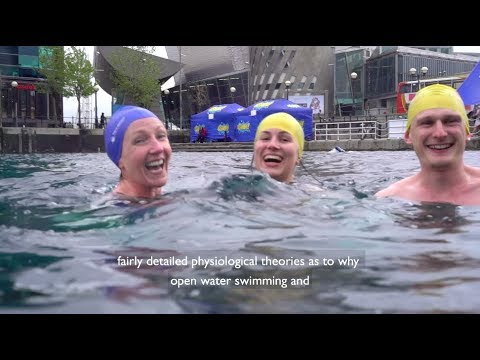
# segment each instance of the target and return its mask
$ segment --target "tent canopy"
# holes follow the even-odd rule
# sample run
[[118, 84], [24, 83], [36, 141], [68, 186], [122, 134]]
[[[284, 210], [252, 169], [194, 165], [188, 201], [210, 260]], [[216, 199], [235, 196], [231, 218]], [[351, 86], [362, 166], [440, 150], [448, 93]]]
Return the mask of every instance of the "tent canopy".
[[272, 100], [262, 101], [252, 105], [245, 109], [236, 113], [233, 134], [234, 141], [247, 142], [254, 141], [256, 131], [260, 122], [268, 115], [279, 112], [284, 112], [290, 114], [301, 124], [304, 131], [305, 140], [311, 140], [312, 138], [313, 114], [312, 109], [301, 106], [285, 99], [278, 99], [276, 100]]
[[214, 141], [223, 140], [227, 136], [233, 139], [234, 115], [240, 111], [244, 110], [244, 106], [234, 103], [229, 104], [215, 105], [202, 112], [192, 115], [191, 120], [191, 128], [190, 141], [193, 142], [198, 138], [199, 130], [204, 126], [207, 132], [207, 141]]

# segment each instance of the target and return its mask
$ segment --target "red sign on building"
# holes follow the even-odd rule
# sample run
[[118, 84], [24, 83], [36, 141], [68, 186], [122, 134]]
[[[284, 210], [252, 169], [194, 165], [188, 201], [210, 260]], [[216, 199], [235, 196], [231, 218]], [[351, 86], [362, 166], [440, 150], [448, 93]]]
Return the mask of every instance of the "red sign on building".
[[36, 90], [36, 86], [33, 84], [18, 84], [17, 89], [20, 90], [29, 90], [34, 91]]

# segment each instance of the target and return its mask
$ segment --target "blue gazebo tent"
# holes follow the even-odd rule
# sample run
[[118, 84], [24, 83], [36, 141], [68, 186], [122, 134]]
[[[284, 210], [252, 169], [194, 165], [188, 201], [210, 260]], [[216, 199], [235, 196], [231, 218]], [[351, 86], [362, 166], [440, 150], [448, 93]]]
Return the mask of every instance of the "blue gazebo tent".
[[231, 104], [215, 105], [204, 111], [197, 114], [192, 115], [191, 120], [191, 126], [190, 141], [193, 142], [198, 138], [199, 132], [202, 127], [205, 127], [207, 132], [207, 141], [214, 141], [223, 140], [225, 137], [225, 132], [227, 132], [227, 136], [233, 139], [234, 114], [245, 109], [240, 105], [232, 102]]
[[276, 100], [270, 100], [262, 101], [252, 105], [245, 109], [236, 113], [233, 132], [234, 141], [243, 142], [249, 142], [254, 141], [256, 131], [259, 124], [265, 117], [273, 113], [282, 112], [288, 113], [298, 120], [304, 129], [305, 140], [312, 140], [313, 113], [312, 109], [301, 106], [285, 99], [278, 99]]

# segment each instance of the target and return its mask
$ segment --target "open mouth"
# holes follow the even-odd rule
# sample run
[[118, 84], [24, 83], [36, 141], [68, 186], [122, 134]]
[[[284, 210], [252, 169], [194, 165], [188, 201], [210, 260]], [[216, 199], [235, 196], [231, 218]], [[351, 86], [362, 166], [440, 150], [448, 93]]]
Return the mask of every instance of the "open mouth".
[[145, 163], [145, 167], [150, 171], [154, 171], [163, 169], [164, 164], [164, 160], [162, 159], [158, 160], [152, 161]]
[[449, 148], [454, 145], [452, 144], [438, 144], [434, 145], [427, 145], [428, 148], [434, 150], [444, 150]]
[[267, 155], [262, 159], [267, 163], [279, 163], [284, 159], [281, 156], [275, 155]]

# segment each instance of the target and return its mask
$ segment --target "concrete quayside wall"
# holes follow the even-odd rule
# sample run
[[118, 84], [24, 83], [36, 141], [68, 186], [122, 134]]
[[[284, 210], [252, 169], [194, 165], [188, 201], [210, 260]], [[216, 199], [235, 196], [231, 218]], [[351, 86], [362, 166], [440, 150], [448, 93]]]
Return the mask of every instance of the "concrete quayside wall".
[[[0, 152], [7, 153], [43, 153], [64, 152], [68, 153], [85, 152], [105, 152], [103, 129], [81, 129], [59, 128], [7, 127], [2, 127], [0, 130]], [[170, 142], [177, 142], [181, 143], [189, 140], [189, 133], [186, 131], [170, 131], [169, 136]]]
[[[103, 129], [76, 129], [54, 128], [34, 128], [2, 127], [0, 131], [0, 152], [7, 153], [41, 153], [64, 152], [68, 153], [83, 152], [105, 152]], [[411, 146], [405, 143], [403, 139], [392, 138], [392, 139], [334, 140], [311, 141], [305, 142], [305, 151], [329, 151], [337, 146], [347, 151], [404, 150], [412, 150]], [[226, 152], [241, 151], [253, 152], [253, 143], [230, 142], [200, 143], [189, 143], [189, 130], [169, 131], [169, 137], [173, 151], [222, 151]], [[480, 138], [477, 137], [467, 142], [467, 150], [480, 150]]]

